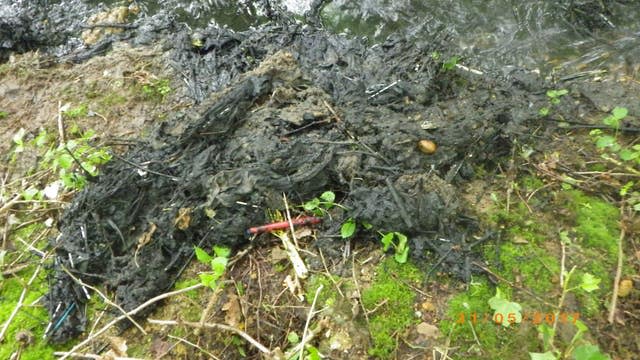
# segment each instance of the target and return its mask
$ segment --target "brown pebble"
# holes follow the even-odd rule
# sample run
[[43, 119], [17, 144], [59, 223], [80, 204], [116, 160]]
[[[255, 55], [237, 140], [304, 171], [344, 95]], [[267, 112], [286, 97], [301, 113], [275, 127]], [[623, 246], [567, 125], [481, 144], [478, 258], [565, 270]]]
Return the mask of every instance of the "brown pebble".
[[417, 145], [418, 149], [422, 152], [426, 154], [433, 154], [437, 151], [437, 147], [436, 143], [430, 140], [420, 140]]

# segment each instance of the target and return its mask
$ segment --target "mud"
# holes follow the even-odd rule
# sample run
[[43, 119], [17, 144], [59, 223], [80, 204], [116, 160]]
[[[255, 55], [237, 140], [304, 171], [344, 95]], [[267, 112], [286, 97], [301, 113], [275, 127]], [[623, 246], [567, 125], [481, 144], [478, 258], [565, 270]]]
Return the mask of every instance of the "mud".
[[[472, 264], [481, 260], [474, 246], [493, 239], [492, 233], [483, 233], [458, 197], [457, 186], [471, 179], [479, 165], [491, 172], [510, 156], [514, 142], [529, 142], [532, 126], [539, 125], [538, 109], [545, 104], [544, 85], [535, 75], [522, 70], [496, 74], [479, 72], [467, 67], [444, 68], [442, 62], [457, 52], [449, 46], [445, 29], [428, 39], [416, 36], [417, 27], [392, 35], [382, 44], [372, 45], [363, 40], [333, 34], [282, 15], [274, 15], [272, 22], [244, 32], [210, 27], [192, 32], [165, 14], [138, 20], [120, 32], [111, 32], [93, 45], [80, 46], [64, 55], [64, 60], [82, 61], [108, 50], [112, 43], [127, 39], [132, 45], [159, 44], [165, 49], [163, 57], [183, 79], [182, 95], [199, 103], [193, 109], [175, 112], [136, 147], [104, 167], [99, 178], [76, 196], [59, 223], [60, 236], [50, 242], [57, 252], [46, 303], [55, 325], [47, 335], [52, 341], [63, 342], [83, 332], [88, 321], [82, 310], [88, 301], [86, 293], [65, 271], [70, 271], [89, 284], [106, 284], [122, 308], [129, 310], [171, 288], [192, 255], [194, 245], [209, 247], [215, 243], [239, 249], [250, 242], [244, 235], [248, 227], [268, 222], [267, 209], [283, 209], [282, 194], [286, 194], [292, 204], [299, 204], [332, 189], [346, 210], [337, 210], [318, 228], [317, 243], [328, 254], [339, 257], [343, 242], [334, 240], [342, 221], [352, 218], [381, 232], [399, 231], [411, 238], [411, 255], [419, 261], [429, 258], [438, 268], [468, 281], [472, 273], [482, 271]], [[436, 143], [438, 149], [431, 155], [418, 150], [417, 143], [425, 138]], [[360, 230], [357, 240], [377, 240], [377, 234]], [[20, 51], [39, 46], [36, 41], [13, 49]]]

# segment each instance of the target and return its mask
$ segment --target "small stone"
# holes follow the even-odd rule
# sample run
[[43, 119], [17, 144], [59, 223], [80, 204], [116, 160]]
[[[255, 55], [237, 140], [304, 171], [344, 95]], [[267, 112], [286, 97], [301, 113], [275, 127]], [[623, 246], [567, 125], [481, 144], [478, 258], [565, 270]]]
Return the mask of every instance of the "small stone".
[[26, 346], [32, 343], [34, 338], [32, 333], [28, 331], [24, 330], [16, 333], [15, 338], [16, 342], [20, 343], [22, 346]]
[[416, 332], [428, 338], [434, 339], [439, 337], [440, 335], [439, 329], [435, 326], [431, 324], [425, 323], [427, 322], [422, 322], [416, 326]]
[[618, 290], [618, 296], [620, 297], [624, 297], [628, 296], [633, 288], [633, 281], [629, 279], [625, 279], [620, 282]]
[[417, 145], [418, 149], [422, 152], [429, 155], [435, 153], [437, 149], [437, 147], [436, 143], [430, 140], [420, 140]]

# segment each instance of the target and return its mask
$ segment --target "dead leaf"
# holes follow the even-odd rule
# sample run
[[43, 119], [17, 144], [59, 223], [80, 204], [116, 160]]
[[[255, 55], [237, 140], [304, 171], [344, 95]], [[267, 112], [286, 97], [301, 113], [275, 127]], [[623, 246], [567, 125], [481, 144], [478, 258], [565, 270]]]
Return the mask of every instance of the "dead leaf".
[[270, 262], [273, 264], [277, 263], [288, 258], [287, 252], [283, 249], [279, 247], [275, 247], [271, 249], [270, 258]]
[[155, 360], [156, 359], [164, 355], [171, 349], [172, 345], [172, 344], [168, 342], [163, 340], [159, 337], [155, 337], [152, 341], [150, 346], [149, 348], [149, 352], [152, 356]]
[[153, 223], [149, 223], [149, 229], [140, 236], [135, 253], [134, 254], [134, 262], [138, 268], [139, 266], [137, 262], [137, 255], [141, 248], [143, 247], [150, 242], [151, 242], [153, 234], [154, 234], [157, 228], [157, 226]]
[[234, 293], [228, 297], [228, 301], [222, 306], [222, 310], [226, 312], [225, 317], [225, 321], [229, 326], [236, 327], [240, 324], [241, 319], [242, 315], [241, 308], [239, 303], [238, 298]]
[[128, 348], [126, 344], [126, 340], [120, 337], [108, 337], [109, 345], [112, 348], [103, 355], [102, 355], [101, 359], [106, 360], [110, 360], [119, 358], [124, 357], [128, 357], [127, 352]]
[[522, 236], [517, 235], [515, 236], [514, 236], [511, 242], [514, 244], [527, 244], [530, 242], [522, 237]]
[[633, 288], [633, 281], [629, 279], [625, 279], [620, 282], [618, 290], [618, 296], [620, 297], [624, 297], [628, 296]]
[[435, 339], [439, 337], [440, 335], [439, 329], [435, 326], [431, 324], [425, 323], [427, 322], [422, 322], [416, 326], [416, 332], [421, 335], [428, 339]]
[[180, 230], [184, 230], [188, 228], [190, 224], [191, 218], [190, 213], [191, 215], [191, 208], [181, 208], [178, 210], [178, 214], [174, 221], [174, 225]]

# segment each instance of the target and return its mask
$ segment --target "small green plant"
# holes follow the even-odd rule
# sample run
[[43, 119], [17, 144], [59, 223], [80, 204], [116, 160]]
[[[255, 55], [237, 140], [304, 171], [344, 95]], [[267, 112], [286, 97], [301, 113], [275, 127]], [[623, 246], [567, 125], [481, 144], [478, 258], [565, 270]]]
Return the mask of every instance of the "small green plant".
[[321, 197], [316, 197], [305, 203], [302, 206], [304, 210], [313, 212], [316, 216], [322, 216], [329, 210], [335, 206], [342, 207], [334, 202], [336, 197], [334, 192], [330, 191], [325, 191], [319, 196]]
[[214, 290], [218, 288], [218, 281], [225, 273], [231, 251], [228, 247], [214, 246], [213, 249], [214, 256], [210, 255], [202, 249], [196, 246], [195, 251], [196, 258], [202, 263], [210, 266], [211, 271], [199, 274], [200, 279], [202, 284]]
[[168, 79], [158, 79], [142, 86], [142, 92], [145, 98], [153, 100], [164, 101], [165, 98], [171, 91], [170, 83]]
[[354, 219], [353, 218], [349, 218], [342, 224], [341, 229], [341, 238], [346, 239], [354, 235], [354, 234], [356, 230], [356, 223]]
[[456, 65], [459, 63], [460, 59], [460, 57], [456, 56], [452, 56], [443, 63], [442, 66], [443, 70], [448, 71], [455, 69]]
[[72, 119], [86, 116], [89, 114], [89, 110], [87, 105], [85, 104], [80, 104], [79, 106], [65, 110], [64, 109], [62, 113], [68, 118]]
[[[112, 159], [107, 147], [96, 148], [89, 144], [95, 137], [95, 132], [91, 131], [82, 132], [76, 129], [70, 133], [78, 137], [56, 146], [55, 137], [43, 128], [34, 139], [28, 142], [24, 141], [25, 130], [21, 129], [13, 136], [14, 148], [13, 162], [16, 160], [16, 155], [24, 151], [26, 146], [31, 146], [42, 155], [38, 166], [40, 170], [51, 170], [57, 174], [61, 182], [66, 188], [78, 190], [86, 186], [87, 176], [94, 177], [98, 175], [98, 167]], [[41, 199], [42, 191], [34, 188], [30, 188], [24, 191], [23, 197], [28, 200], [33, 199]]]
[[[568, 94], [568, 90], [564, 89], [558, 90], [549, 90], [546, 92], [547, 98], [551, 106], [555, 106], [559, 105], [561, 101], [561, 97], [562, 97]], [[549, 115], [551, 111], [551, 107], [546, 106], [541, 108], [538, 112], [540, 116], [545, 117]]]
[[[576, 332], [567, 347], [563, 350], [557, 348], [555, 341], [560, 312], [554, 313], [554, 321], [552, 326], [545, 324], [540, 324], [537, 329], [539, 334], [543, 341], [544, 353], [529, 353], [532, 360], [557, 360], [572, 357], [578, 360], [586, 359], [595, 360], [605, 360], [610, 358], [607, 355], [603, 354], [597, 346], [584, 339], [584, 335], [588, 331], [588, 327], [574, 315], [572, 321], [576, 327]], [[568, 294], [579, 290], [589, 293], [599, 289], [600, 279], [588, 273], [584, 273], [579, 284], [571, 286], [571, 281], [576, 269], [575, 265], [569, 272], [565, 272], [565, 276], [562, 285], [562, 291], [558, 309], [562, 309], [565, 299]]]
[[[336, 194], [331, 191], [325, 191], [319, 196], [303, 204], [302, 206], [304, 210], [313, 212], [317, 216], [323, 216], [329, 212], [327, 211], [335, 207], [347, 209], [336, 203], [335, 202]], [[357, 225], [356, 221], [352, 218], [348, 218], [341, 226], [341, 238], [346, 239], [354, 235], [356, 231]]]
[[[617, 107], [612, 110], [611, 114], [604, 118], [601, 122], [613, 130], [615, 134], [608, 134], [600, 129], [595, 129], [590, 132], [590, 135], [594, 141], [596, 146], [602, 153], [602, 157], [609, 162], [617, 166], [623, 167], [630, 175], [638, 176], [640, 173], [636, 168], [640, 163], [640, 144], [636, 144], [629, 147], [625, 147], [620, 144], [618, 140], [618, 132], [621, 122], [628, 114], [628, 110], [623, 107]], [[640, 191], [635, 190], [636, 182], [630, 181], [620, 188], [619, 192], [622, 198], [626, 199], [635, 211], [640, 211]]]
[[8, 116], [8, 112], [4, 111], [0, 111], [0, 120], [3, 119], [7, 118]]
[[397, 263], [403, 264], [407, 262], [409, 250], [408, 244], [408, 240], [407, 236], [401, 233], [397, 232], [391, 232], [384, 234], [380, 233], [384, 252], [388, 251], [390, 247], [394, 247], [394, 258]]
[[495, 323], [503, 326], [504, 327], [509, 327], [510, 325], [522, 322], [521, 305], [515, 302], [509, 301], [499, 288], [496, 288], [496, 292], [495, 296], [488, 300], [488, 304], [494, 311], [493, 319]]

